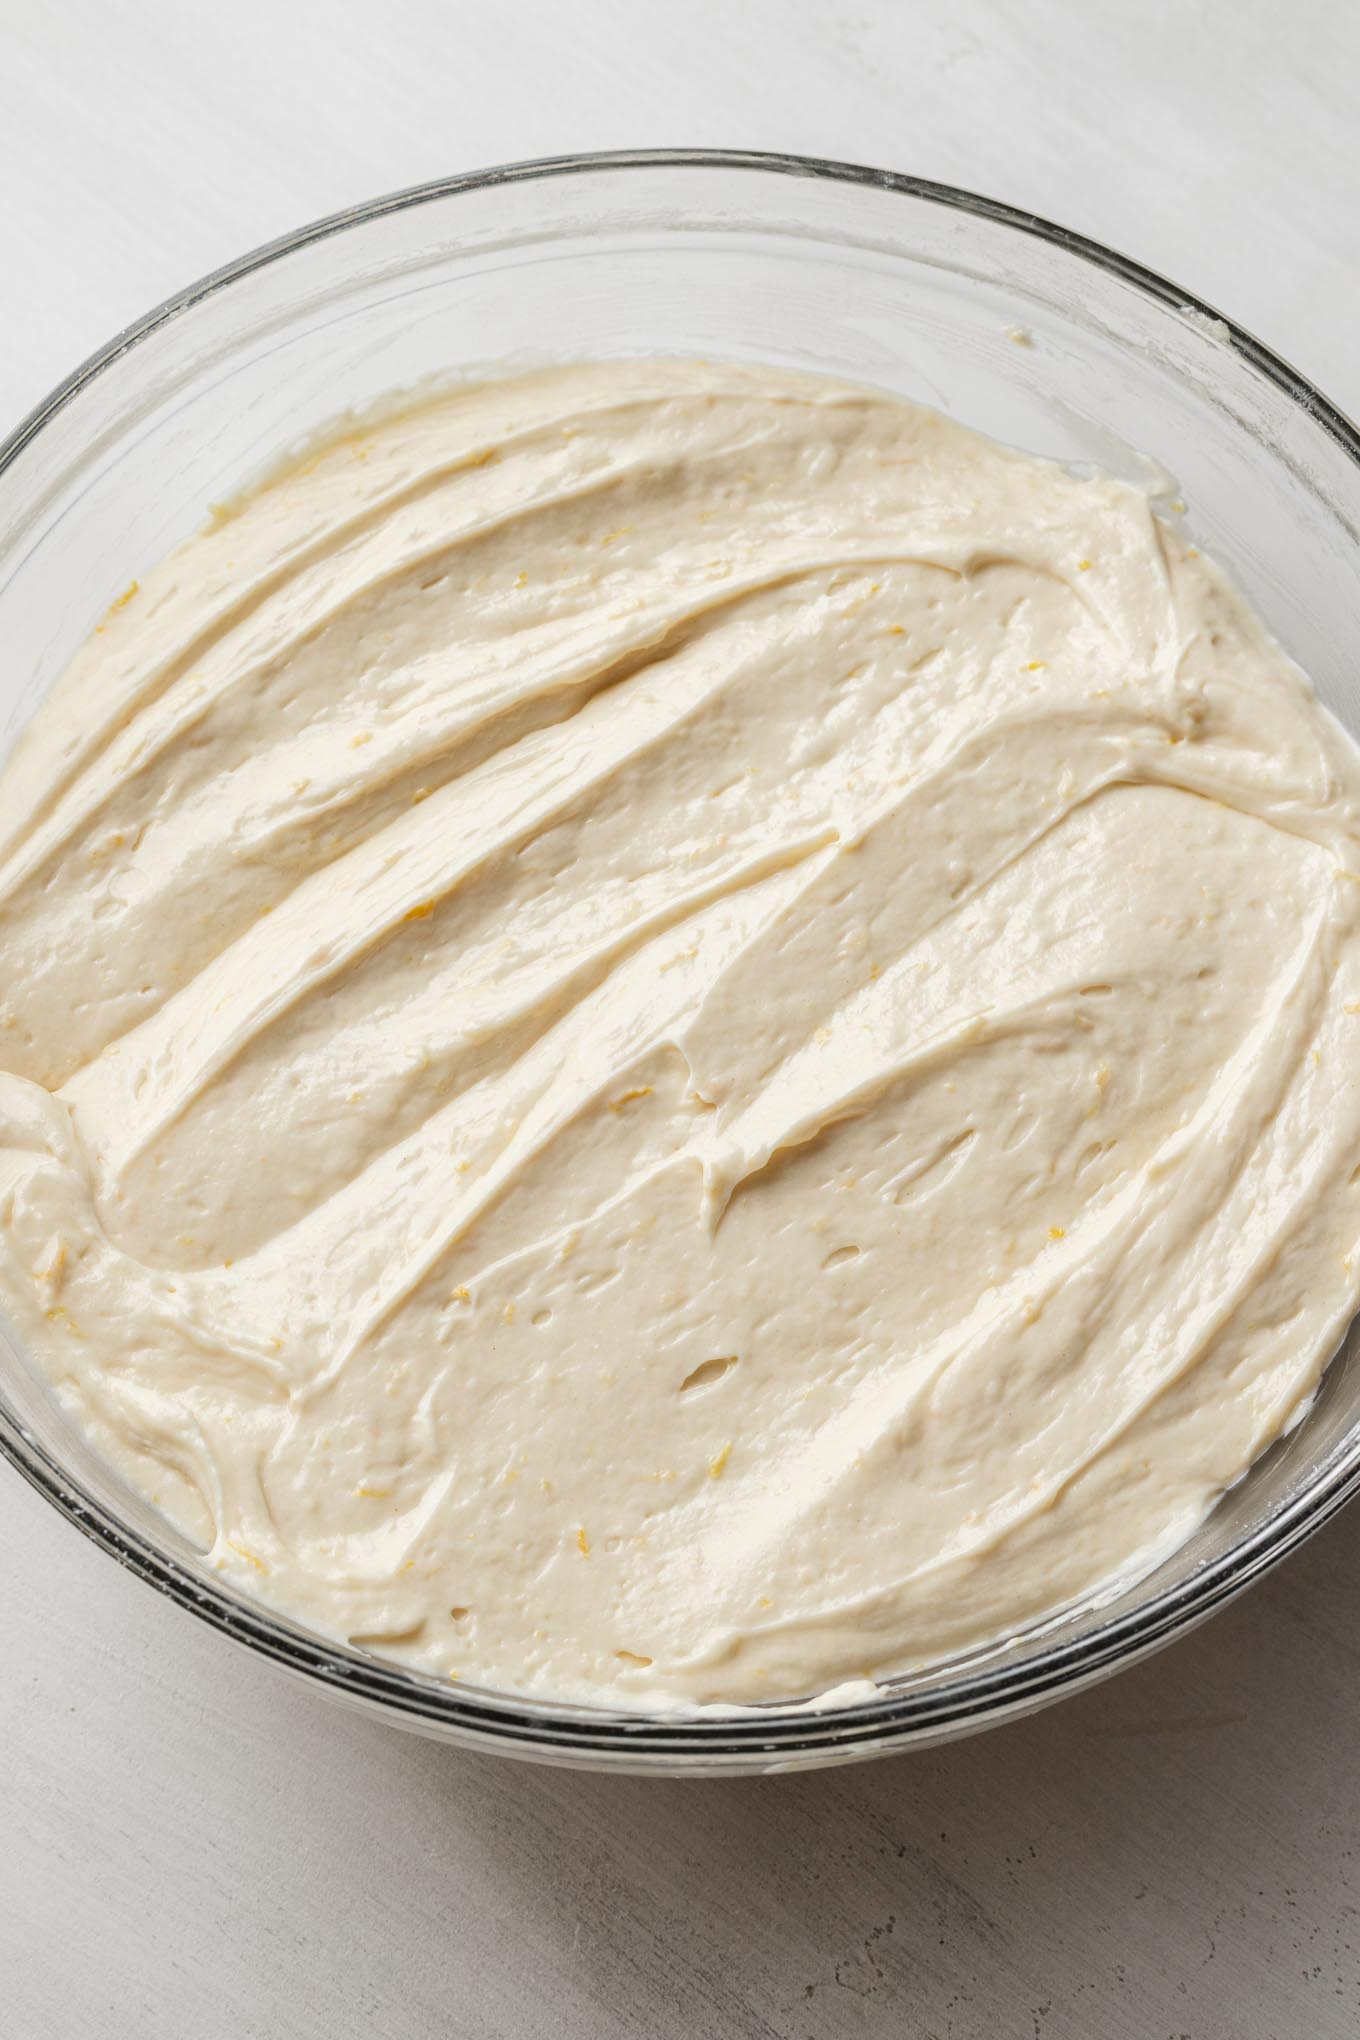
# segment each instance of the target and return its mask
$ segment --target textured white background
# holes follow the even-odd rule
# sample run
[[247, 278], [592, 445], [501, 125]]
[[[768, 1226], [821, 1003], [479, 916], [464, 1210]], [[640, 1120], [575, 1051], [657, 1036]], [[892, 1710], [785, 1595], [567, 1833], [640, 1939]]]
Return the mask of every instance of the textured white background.
[[[0, 2032], [6, 2040], [362, 2040], [503, 2035], [548, 2040], [784, 2040], [869, 2034], [928, 2040], [1352, 2040], [1360, 2028], [1359, 1506], [1238, 1606], [1152, 1663], [1031, 1723], [934, 1754], [810, 1778], [682, 1786], [544, 1772], [470, 1758], [351, 1720], [244, 1657], [128, 1579], [5, 1472], [0, 1479]], [[0, 430], [116, 328], [199, 273], [308, 218], [399, 185], [508, 158], [608, 146], [699, 144], [798, 150], [883, 164], [981, 188], [1108, 240], [1191, 287], [1272, 342], [1354, 413], [1360, 409], [1360, 12], [1342, 0], [858, 0], [570, 0], [570, 4], [374, 1], [0, 0]]]

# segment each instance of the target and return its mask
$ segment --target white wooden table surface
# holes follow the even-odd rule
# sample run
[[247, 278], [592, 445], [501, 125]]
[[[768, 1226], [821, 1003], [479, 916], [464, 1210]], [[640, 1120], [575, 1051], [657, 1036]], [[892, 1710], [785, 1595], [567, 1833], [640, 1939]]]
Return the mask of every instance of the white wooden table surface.
[[[503, 2035], [579, 2040], [888, 2035], [920, 2040], [1353, 2040], [1360, 2028], [1360, 1602], [1360, 1507], [1210, 1626], [1137, 1671], [1029, 1723], [933, 1754], [804, 1778], [685, 1786], [541, 1771], [453, 1752], [348, 1718], [235, 1651], [122, 1574], [7, 1472], [0, 1475], [0, 2035], [11, 2040], [331, 2040]], [[692, 143], [797, 150], [908, 169], [996, 193], [1114, 243], [1217, 302], [1360, 412], [1360, 14], [1344, 0], [683, 0], [519, 0], [234, 0], [225, 8], [163, 0], [0, 0], [0, 429], [113, 330], [197, 274], [298, 222], [375, 193], [491, 161], [584, 148]]]

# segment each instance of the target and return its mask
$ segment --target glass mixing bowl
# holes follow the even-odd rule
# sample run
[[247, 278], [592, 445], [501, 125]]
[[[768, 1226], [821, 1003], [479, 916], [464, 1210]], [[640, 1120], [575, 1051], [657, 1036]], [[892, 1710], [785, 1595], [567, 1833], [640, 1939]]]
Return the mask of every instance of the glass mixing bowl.
[[[1095, 462], [1185, 500], [1191, 530], [1236, 576], [1337, 716], [1360, 735], [1355, 626], [1360, 614], [1360, 437], [1327, 401], [1268, 350], [1172, 285], [1079, 236], [976, 195], [874, 170], [774, 156], [667, 152], [580, 158], [501, 168], [381, 199], [302, 230], [201, 281], [124, 333], [56, 390], [0, 449], [0, 749], [7, 746], [113, 597], [284, 448], [343, 411], [400, 386], [469, 366], [664, 353], [780, 363], [895, 388], [1018, 446], [1076, 463]], [[547, 1703], [440, 1681], [327, 1640], [235, 1593], [76, 1434], [0, 1326], [0, 1449], [50, 1501], [115, 1558], [202, 1619], [322, 1689], [394, 1722], [457, 1743], [558, 1762], [679, 1774], [723, 1774], [830, 1763], [939, 1741], [1041, 1706], [1149, 1652], [1221, 1604], [1323, 1523], [1360, 1484], [1360, 1365], [1354, 1331], [1333, 1362], [1310, 1415], [1224, 1497], [1191, 1540], [1149, 1575], [993, 1648], [891, 1681], [872, 1702], [814, 1712], [779, 1706], [735, 1716], [644, 1716]]]

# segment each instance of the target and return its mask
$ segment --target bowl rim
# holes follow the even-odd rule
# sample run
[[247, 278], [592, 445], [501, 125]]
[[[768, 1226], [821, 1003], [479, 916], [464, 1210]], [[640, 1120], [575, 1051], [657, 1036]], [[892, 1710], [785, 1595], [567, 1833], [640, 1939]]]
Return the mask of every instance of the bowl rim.
[[[736, 1771], [776, 1763], [833, 1762], [942, 1739], [1057, 1699], [1165, 1643], [1232, 1597], [1329, 1520], [1360, 1487], [1360, 1426], [1309, 1488], [1187, 1578], [1076, 1639], [1039, 1649], [1019, 1662], [999, 1656], [924, 1688], [822, 1709], [787, 1702], [737, 1713], [624, 1712], [454, 1684], [317, 1636], [266, 1606], [198, 1573], [124, 1522], [0, 1405], [0, 1452], [56, 1509], [119, 1563], [223, 1634], [339, 1695], [467, 1744], [604, 1768]], [[1209, 304], [1126, 255], [1028, 210], [945, 183], [856, 164], [788, 153], [716, 149], [666, 148], [591, 152], [519, 161], [428, 181], [337, 211], [278, 237], [199, 278], [126, 327], [60, 381], [0, 444], [0, 476], [97, 377], [182, 314], [277, 261], [365, 224], [469, 192], [564, 177], [658, 170], [748, 172], [866, 188], [904, 196], [1015, 230], [1102, 270], [1175, 314], [1213, 322], [1227, 346], [1293, 402], [1360, 467], [1360, 433], [1345, 414], [1277, 353]]]

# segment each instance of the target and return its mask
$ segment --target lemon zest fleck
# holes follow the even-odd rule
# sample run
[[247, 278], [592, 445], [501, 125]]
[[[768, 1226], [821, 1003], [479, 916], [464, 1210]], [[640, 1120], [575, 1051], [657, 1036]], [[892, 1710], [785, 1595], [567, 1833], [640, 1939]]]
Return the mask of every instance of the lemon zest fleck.
[[51, 1259], [45, 1267], [34, 1271], [36, 1281], [55, 1284], [63, 1272], [67, 1259], [67, 1248], [65, 1242], [58, 1242], [55, 1248]]
[[653, 1087], [648, 1085], [631, 1088], [616, 1099], [607, 1101], [609, 1110], [616, 1114], [622, 1111], [626, 1105], [633, 1101], [653, 1094]]

